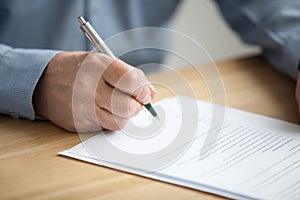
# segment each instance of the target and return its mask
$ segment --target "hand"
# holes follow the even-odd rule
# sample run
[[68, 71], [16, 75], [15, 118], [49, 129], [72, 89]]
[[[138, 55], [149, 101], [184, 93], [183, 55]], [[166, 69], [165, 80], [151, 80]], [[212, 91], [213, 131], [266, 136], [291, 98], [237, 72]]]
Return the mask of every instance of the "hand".
[[37, 115], [48, 119], [58, 126], [70, 131], [88, 132], [99, 131], [101, 128], [113, 130], [119, 130], [125, 126], [129, 118], [135, 115], [141, 110], [143, 105], [150, 102], [156, 92], [154, 88], [150, 84], [142, 71], [129, 65], [118, 59], [114, 59], [103, 54], [99, 53], [77, 52], [64, 52], [58, 54], [52, 58], [39, 81], [34, 93], [33, 100], [34, 108]]
[[298, 112], [300, 116], [300, 69], [298, 72], [297, 81], [295, 95], [298, 106]]

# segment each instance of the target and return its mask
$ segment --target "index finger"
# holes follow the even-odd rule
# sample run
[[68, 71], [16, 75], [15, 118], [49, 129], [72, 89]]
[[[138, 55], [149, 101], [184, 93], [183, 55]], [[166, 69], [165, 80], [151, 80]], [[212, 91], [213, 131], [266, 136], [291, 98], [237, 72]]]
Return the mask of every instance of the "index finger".
[[153, 96], [152, 91], [149, 87], [150, 84], [145, 75], [141, 70], [134, 67], [118, 59], [115, 59], [106, 69], [103, 74], [103, 78], [107, 83], [116, 88], [122, 91], [131, 95], [139, 101], [139, 102], [144, 104], [149, 102], [152, 98], [148, 98]]

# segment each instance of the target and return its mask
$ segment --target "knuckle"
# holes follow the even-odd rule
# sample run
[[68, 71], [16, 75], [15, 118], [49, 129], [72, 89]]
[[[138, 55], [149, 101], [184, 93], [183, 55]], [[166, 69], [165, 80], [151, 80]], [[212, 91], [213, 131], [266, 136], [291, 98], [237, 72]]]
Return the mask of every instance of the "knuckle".
[[117, 125], [119, 129], [117, 130], [123, 129], [126, 125], [128, 121], [128, 119], [120, 119], [119, 121], [118, 119], [118, 124]]
[[120, 67], [124, 65], [124, 62], [119, 59], [115, 58], [116, 59], [110, 60], [112, 61], [110, 66], [113, 67]]
[[101, 67], [99, 68], [104, 69], [110, 66], [110, 65], [113, 61], [114, 60], [110, 57], [104, 54], [97, 52], [90, 52], [87, 57], [88, 61], [87, 63], [88, 63], [94, 66]]
[[109, 125], [109, 129], [112, 130], [117, 131], [122, 129], [126, 126], [128, 119], [123, 119], [115, 117], [114, 117], [110, 123]]
[[113, 122], [110, 120], [106, 118], [104, 118], [100, 116], [99, 120], [100, 124], [101, 127], [105, 129], [114, 130], [113, 127]]
[[105, 72], [110, 74], [111, 72], [118, 71], [122, 69], [124, 65], [124, 62], [118, 59], [105, 56], [107, 57], [103, 58], [105, 60], [107, 67], [107, 71]]
[[106, 68], [114, 64], [115, 61], [119, 59], [115, 59], [111, 57], [101, 53], [99, 53], [100, 55], [99, 60], [100, 58], [101, 64], [102, 62], [105, 66], [105, 68]]
[[103, 106], [107, 108], [108, 107], [104, 105], [109, 105], [113, 102], [111, 102], [114, 97], [114, 91], [111, 91], [109, 87], [108, 87], [104, 81], [100, 81], [98, 87], [98, 91], [96, 96], [96, 100], [97, 104], [101, 107], [103, 107]]
[[97, 53], [93, 52], [89, 52], [86, 58], [86, 60], [89, 64], [96, 65], [97, 65], [97, 63], [99, 59], [99, 57]]
[[126, 81], [129, 87], [133, 90], [135, 90], [142, 86], [144, 79], [145, 81], [145, 76], [143, 72], [139, 69], [135, 69], [137, 68], [133, 69], [127, 74], [127, 78]]

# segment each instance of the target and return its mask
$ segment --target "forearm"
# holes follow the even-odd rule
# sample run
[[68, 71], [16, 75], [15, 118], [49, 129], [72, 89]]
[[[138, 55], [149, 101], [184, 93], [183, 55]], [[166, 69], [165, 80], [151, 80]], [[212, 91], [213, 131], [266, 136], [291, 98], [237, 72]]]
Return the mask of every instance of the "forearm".
[[15, 118], [22, 117], [34, 120], [35, 114], [32, 102], [32, 98], [34, 90], [42, 74], [48, 63], [53, 56], [59, 52], [55, 51], [49, 50], [25, 49], [14, 49], [6, 45], [0, 44], [0, 113], [8, 114]]

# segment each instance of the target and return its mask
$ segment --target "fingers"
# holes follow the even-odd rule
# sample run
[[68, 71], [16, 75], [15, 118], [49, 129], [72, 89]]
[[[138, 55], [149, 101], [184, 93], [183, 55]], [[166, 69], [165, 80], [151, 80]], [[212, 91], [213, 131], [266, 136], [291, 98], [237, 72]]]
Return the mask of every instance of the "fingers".
[[104, 109], [115, 115], [116, 115], [122, 118], [129, 118], [134, 116], [142, 109], [142, 105], [129, 95], [109, 85], [102, 79], [101, 79], [99, 83], [97, 91], [98, 90], [99, 91], [96, 96], [96, 102], [99, 107]]
[[[135, 116], [142, 108], [144, 103], [145, 104], [149, 103], [156, 93], [155, 88], [151, 85], [142, 71], [129, 65], [118, 59], [114, 59], [99, 53], [91, 53], [84, 63], [89, 66], [87, 71], [90, 76], [98, 77], [98, 85], [96, 91], [95, 98], [97, 120], [102, 128], [113, 130], [118, 130], [122, 128], [126, 125], [128, 118]], [[87, 77], [88, 82], [89, 84], [91, 78]], [[96, 74], [95, 70], [100, 72]]]
[[122, 91], [126, 92], [127, 93], [131, 93], [139, 87], [144, 84], [148, 82], [144, 74], [141, 70], [137, 69], [130, 65], [118, 59], [115, 59], [106, 69], [103, 75], [104, 80], [108, 82], [111, 85], [118, 88]]
[[141, 70], [133, 67], [120, 60], [116, 59], [108, 66], [103, 74], [103, 79], [112, 86], [126, 93], [130, 94], [139, 102], [143, 104], [146, 104], [150, 102], [155, 93], [154, 91], [149, 88], [150, 84], [145, 75]]
[[149, 85], [151, 85], [145, 75], [141, 70], [134, 67], [118, 59], [114, 59], [106, 55], [99, 53], [91, 53], [90, 56], [92, 63], [98, 65], [100, 62], [103, 69], [105, 69], [101, 73], [101, 78], [105, 80], [107, 83], [125, 93], [129, 94], [135, 98], [139, 102], [142, 104], [146, 104], [149, 103], [156, 93], [155, 89]]
[[152, 98], [151, 96], [151, 92], [149, 88], [149, 86], [143, 86], [141, 87], [136, 90], [131, 94], [133, 98], [134, 98], [139, 102], [144, 105], [150, 102]]
[[108, 111], [102, 108], [97, 107], [96, 109], [96, 113], [98, 117], [98, 121], [101, 127], [105, 129], [114, 130], [119, 130], [125, 127], [126, 123], [127, 123], [128, 119], [122, 118], [115, 115], [114, 115]]

